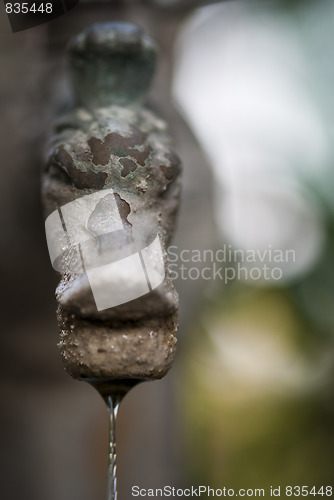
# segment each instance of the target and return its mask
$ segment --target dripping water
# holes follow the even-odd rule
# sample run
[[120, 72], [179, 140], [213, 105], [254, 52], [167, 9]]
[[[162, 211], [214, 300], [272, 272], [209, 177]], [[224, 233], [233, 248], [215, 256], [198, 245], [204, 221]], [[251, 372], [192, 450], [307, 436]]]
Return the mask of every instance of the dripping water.
[[143, 380], [139, 379], [84, 379], [88, 382], [98, 391], [106, 403], [109, 415], [109, 446], [108, 450], [109, 454], [108, 471], [108, 487], [107, 500], [117, 500], [117, 472], [116, 449], [116, 423], [119, 406], [122, 400], [129, 390]]
[[107, 500], [117, 500], [117, 477], [116, 470], [117, 472], [116, 453], [116, 420], [121, 399], [120, 396], [113, 396], [109, 395], [106, 399], [106, 402], [109, 414], [109, 454], [108, 477], [108, 491]]

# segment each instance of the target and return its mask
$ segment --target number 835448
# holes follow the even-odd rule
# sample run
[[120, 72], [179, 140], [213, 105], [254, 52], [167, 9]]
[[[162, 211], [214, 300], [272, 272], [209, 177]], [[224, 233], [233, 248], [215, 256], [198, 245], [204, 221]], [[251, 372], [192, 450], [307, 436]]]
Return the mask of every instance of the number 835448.
[[51, 2], [45, 3], [35, 3], [31, 4], [26, 2], [20, 3], [17, 2], [13, 3], [5, 3], [6, 13], [9, 14], [33, 14], [44, 13], [48, 14], [52, 13], [53, 6]]

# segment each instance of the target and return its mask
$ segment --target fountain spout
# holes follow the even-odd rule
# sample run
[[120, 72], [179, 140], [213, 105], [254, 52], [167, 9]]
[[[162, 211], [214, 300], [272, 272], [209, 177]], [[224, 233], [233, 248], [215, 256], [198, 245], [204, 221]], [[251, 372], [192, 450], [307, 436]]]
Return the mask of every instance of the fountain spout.
[[166, 249], [174, 231], [180, 192], [180, 163], [168, 134], [166, 124], [143, 104], [155, 66], [156, 50], [154, 42], [135, 26], [124, 23], [104, 23], [93, 25], [71, 41], [69, 49], [70, 71], [74, 92], [74, 103], [55, 123], [43, 178], [43, 201], [45, 210], [47, 243], [53, 267], [62, 275], [56, 291], [60, 337], [59, 345], [66, 370], [75, 378], [91, 382], [105, 397], [113, 387], [121, 396], [137, 381], [162, 378], [172, 364], [176, 342], [178, 298], [169, 275]]

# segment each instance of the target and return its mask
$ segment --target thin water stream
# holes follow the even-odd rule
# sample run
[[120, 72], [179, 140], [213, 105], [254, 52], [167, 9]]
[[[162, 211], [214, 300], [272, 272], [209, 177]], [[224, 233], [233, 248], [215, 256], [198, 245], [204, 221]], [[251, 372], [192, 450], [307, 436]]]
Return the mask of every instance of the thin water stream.
[[129, 390], [143, 380], [139, 379], [121, 379], [117, 380], [93, 379], [86, 379], [100, 394], [106, 403], [109, 415], [109, 448], [108, 481], [107, 500], [117, 500], [117, 471], [116, 448], [116, 423], [119, 406], [122, 400]]
[[121, 396], [108, 396], [106, 399], [107, 406], [109, 414], [109, 454], [108, 477], [108, 493], [107, 500], [117, 500], [117, 474], [116, 451], [116, 422], [120, 401], [121, 403]]

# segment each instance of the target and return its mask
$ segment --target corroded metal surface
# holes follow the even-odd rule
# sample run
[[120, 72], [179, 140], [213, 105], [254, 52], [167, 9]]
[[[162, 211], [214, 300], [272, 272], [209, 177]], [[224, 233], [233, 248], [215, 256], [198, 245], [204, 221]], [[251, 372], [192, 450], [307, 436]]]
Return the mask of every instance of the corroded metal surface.
[[[61, 333], [60, 346], [66, 369], [75, 377], [84, 378], [159, 378], [166, 373], [172, 362], [176, 341], [178, 298], [168, 274], [166, 249], [174, 230], [180, 192], [180, 163], [167, 132], [166, 124], [151, 111], [141, 105], [153, 73], [156, 52], [154, 43], [133, 25], [119, 23], [106, 23], [92, 26], [72, 41], [70, 48], [71, 71], [76, 103], [56, 121], [50, 144], [47, 163], [43, 179], [43, 198], [46, 217], [70, 202], [99, 190], [112, 189], [123, 225], [123, 234], [117, 242], [106, 239], [108, 252], [115, 252], [127, 234], [146, 244], [155, 233], [161, 241], [166, 280], [160, 286], [143, 296], [118, 306], [98, 311], [86, 275], [73, 273], [73, 262], [63, 269], [61, 280], [57, 289], [58, 316]], [[99, 204], [90, 218], [86, 228], [93, 233], [103, 205]], [[102, 203], [109, 203], [106, 196]]]

